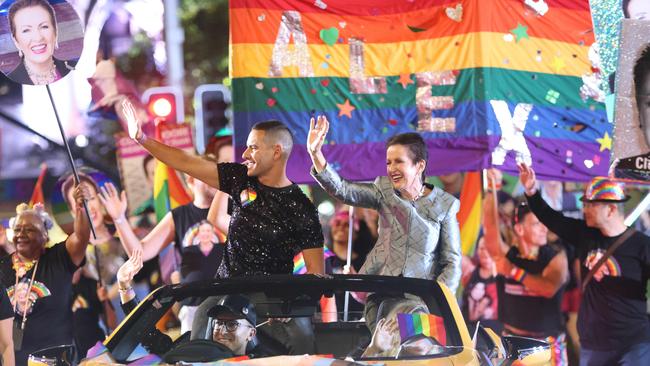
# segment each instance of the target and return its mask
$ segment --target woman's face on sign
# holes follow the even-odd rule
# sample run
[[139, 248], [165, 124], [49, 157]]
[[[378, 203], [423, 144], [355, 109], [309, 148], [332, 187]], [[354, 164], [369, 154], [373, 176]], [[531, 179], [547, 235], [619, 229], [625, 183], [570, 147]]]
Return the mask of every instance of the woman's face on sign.
[[12, 21], [15, 29], [14, 41], [17, 47], [24, 55], [26, 62], [36, 64], [51, 62], [54, 51], [56, 40], [56, 29], [49, 12], [41, 6], [31, 6], [17, 11]]

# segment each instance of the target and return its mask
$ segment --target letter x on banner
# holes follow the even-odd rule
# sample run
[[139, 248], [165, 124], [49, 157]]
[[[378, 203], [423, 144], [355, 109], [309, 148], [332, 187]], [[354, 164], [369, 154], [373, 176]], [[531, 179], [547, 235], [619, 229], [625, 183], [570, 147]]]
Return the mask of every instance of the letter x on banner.
[[230, 0], [231, 59], [235, 144], [238, 157], [245, 148], [248, 131], [257, 122], [274, 119], [286, 123], [294, 134], [295, 146], [288, 168], [289, 177], [296, 182], [312, 182], [309, 173], [310, 161], [305, 146], [312, 110], [327, 117], [331, 124], [324, 151], [329, 163], [345, 177], [354, 180], [369, 180], [385, 173], [385, 141], [397, 133], [419, 131], [429, 147], [428, 175], [434, 175], [496, 167], [514, 173], [517, 161], [532, 164], [540, 178], [583, 181], [607, 173], [612, 134], [603, 103], [594, 99], [593, 83], [585, 84], [583, 80], [599, 79], [597, 68], [591, 65], [587, 54], [595, 42], [588, 0], [563, 1], [501, 0], [465, 0], [461, 1], [433, 0], [406, 1], [376, 0], [366, 3], [344, 0], [290, 1], [286, 0]]

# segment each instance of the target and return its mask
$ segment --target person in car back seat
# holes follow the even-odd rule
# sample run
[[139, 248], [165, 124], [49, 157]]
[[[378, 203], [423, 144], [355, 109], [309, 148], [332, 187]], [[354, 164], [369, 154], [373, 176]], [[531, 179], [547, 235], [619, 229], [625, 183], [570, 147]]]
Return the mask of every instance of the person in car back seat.
[[248, 343], [252, 341], [256, 334], [256, 321], [257, 317], [254, 305], [246, 297], [239, 295], [227, 295], [220, 299], [219, 303], [208, 311], [208, 330], [212, 335], [212, 340], [221, 344], [228, 348], [237, 356], [245, 355]]

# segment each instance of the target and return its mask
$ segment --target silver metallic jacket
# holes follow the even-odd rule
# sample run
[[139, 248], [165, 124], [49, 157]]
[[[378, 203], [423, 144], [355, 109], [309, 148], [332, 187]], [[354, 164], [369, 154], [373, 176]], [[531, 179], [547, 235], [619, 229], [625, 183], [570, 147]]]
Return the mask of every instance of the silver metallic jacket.
[[377, 177], [373, 184], [352, 183], [342, 179], [329, 165], [319, 174], [312, 168], [311, 173], [318, 183], [331, 195], [348, 205], [376, 209], [379, 213], [379, 234], [377, 242], [360, 270], [361, 274], [370, 274], [411, 277], [426, 279], [436, 279], [442, 282], [454, 293], [459, 283], [461, 275], [461, 252], [459, 228], [456, 216], [459, 209], [459, 200], [436, 187], [427, 195], [413, 202], [402, 198], [396, 194], [388, 177]]

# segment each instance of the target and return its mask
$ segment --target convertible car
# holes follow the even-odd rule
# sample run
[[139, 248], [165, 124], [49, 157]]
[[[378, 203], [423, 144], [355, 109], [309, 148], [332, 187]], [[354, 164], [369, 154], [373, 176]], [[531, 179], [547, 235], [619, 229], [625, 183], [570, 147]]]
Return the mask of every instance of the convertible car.
[[[218, 280], [160, 287], [148, 295], [105, 341], [90, 350], [81, 365], [119, 364], [147, 365], [154, 364], [233, 365], [319, 365], [550, 365], [550, 347], [546, 342], [521, 337], [499, 337], [489, 329], [480, 327], [470, 335], [453, 294], [439, 282], [399, 277], [348, 275], [321, 276], [307, 275], [280, 275]], [[226, 295], [240, 295], [252, 300], [257, 317], [257, 335], [249, 342], [245, 355], [234, 355], [227, 347], [211, 340], [209, 306], [198, 306], [192, 329], [184, 334], [177, 332], [162, 332], [156, 329], [157, 323], [172, 307], [217, 300]], [[381, 300], [378, 317], [393, 318], [399, 329], [394, 328], [393, 343], [379, 352], [369, 352], [372, 335], [363, 317], [363, 307], [355, 300], [368, 297]], [[72, 359], [70, 345], [39, 351], [30, 356], [30, 365], [66, 364], [65, 359]], [[274, 332], [269, 329], [286, 326], [292, 322], [306, 324], [308, 336], [292, 337], [290, 332]], [[319, 305], [322, 299], [329, 299], [338, 304], [336, 315], [331, 312], [322, 313]], [[294, 348], [291, 344], [302, 344]]]

